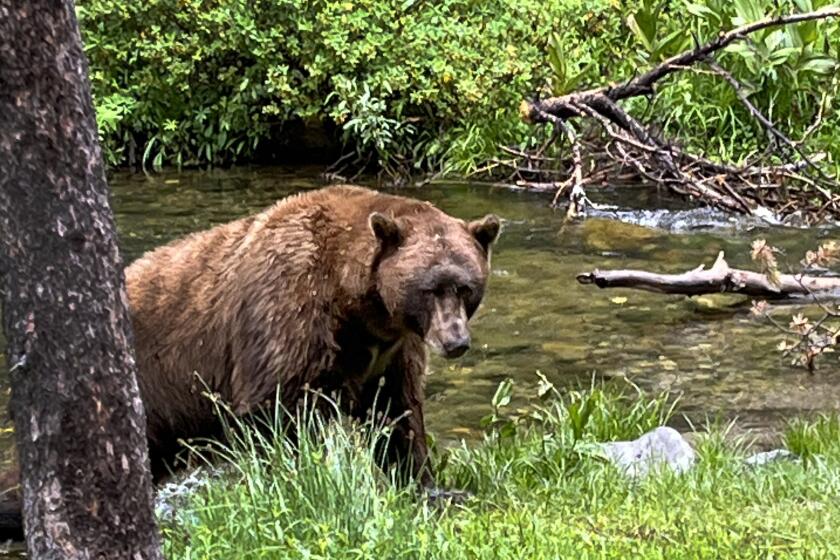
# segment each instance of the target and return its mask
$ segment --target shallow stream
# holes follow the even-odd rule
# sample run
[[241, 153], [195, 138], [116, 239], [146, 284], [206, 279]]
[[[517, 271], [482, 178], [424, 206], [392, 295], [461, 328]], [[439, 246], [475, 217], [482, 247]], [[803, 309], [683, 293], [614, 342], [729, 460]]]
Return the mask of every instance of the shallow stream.
[[[575, 275], [596, 268], [639, 268], [662, 272], [681, 272], [702, 263], [710, 264], [721, 249], [732, 266], [750, 267], [749, 246], [753, 238], [764, 237], [784, 251], [792, 264], [822, 239], [840, 235], [837, 229], [806, 230], [761, 227], [708, 211], [696, 211], [652, 189], [628, 187], [591, 192], [596, 201], [616, 207], [581, 222], [565, 224], [563, 212], [549, 209], [547, 196], [472, 185], [435, 185], [400, 193], [429, 200], [453, 215], [470, 219], [492, 211], [504, 218], [504, 230], [493, 256], [494, 270], [486, 300], [473, 322], [474, 346], [463, 358], [449, 362], [433, 359], [428, 380], [428, 424], [439, 439], [477, 436], [480, 418], [490, 410], [490, 400], [498, 383], [509, 376], [515, 380], [516, 407], [536, 391], [536, 369], [563, 387], [587, 386], [593, 378], [623, 384], [622, 377], [649, 391], [667, 390], [681, 397], [679, 410], [695, 422], [738, 418], [738, 427], [762, 437], [771, 436], [789, 417], [840, 408], [840, 391], [835, 357], [829, 357], [815, 376], [791, 367], [775, 348], [781, 338], [772, 326], [749, 315], [748, 305], [732, 308], [718, 297], [694, 299], [626, 290], [604, 290], [577, 284]], [[118, 173], [111, 177], [114, 207], [125, 258], [131, 261], [146, 250], [180, 236], [260, 210], [286, 194], [320, 186], [316, 171], [273, 167], [206, 172], [168, 172], [152, 176]], [[0, 386], [7, 395], [7, 371], [0, 355]], [[11, 438], [7, 430], [0, 445], [7, 448]]]

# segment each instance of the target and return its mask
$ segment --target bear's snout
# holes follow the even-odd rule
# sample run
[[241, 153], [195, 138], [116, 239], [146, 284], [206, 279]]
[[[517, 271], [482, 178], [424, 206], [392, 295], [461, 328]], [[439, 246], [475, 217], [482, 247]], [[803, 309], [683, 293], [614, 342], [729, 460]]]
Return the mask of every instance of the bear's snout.
[[471, 341], [468, 331], [465, 335], [455, 337], [445, 341], [443, 344], [444, 356], [449, 359], [457, 358], [461, 356], [469, 349]]
[[445, 358], [450, 359], [462, 356], [470, 347], [471, 339], [466, 313], [462, 301], [453, 293], [448, 293], [443, 296], [435, 298], [435, 303], [429, 330], [426, 336], [426, 342], [435, 350]]

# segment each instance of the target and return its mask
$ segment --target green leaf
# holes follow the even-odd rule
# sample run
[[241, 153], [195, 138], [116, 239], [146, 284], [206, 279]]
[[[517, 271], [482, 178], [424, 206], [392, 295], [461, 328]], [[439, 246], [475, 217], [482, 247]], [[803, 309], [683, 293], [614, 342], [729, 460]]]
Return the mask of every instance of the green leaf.
[[146, 162], [148, 162], [153, 149], [154, 145], [157, 140], [157, 136], [152, 136], [154, 137], [150, 138], [145, 147], [143, 155], [141, 159], [141, 165], [145, 166]]
[[516, 424], [512, 421], [508, 420], [502, 424], [498, 431], [500, 438], [510, 439], [516, 435]]
[[759, 1], [757, 0], [733, 0], [733, 4], [737, 15], [744, 23], [748, 23], [756, 21], [764, 17], [764, 12]]
[[494, 408], [501, 408], [506, 406], [510, 403], [511, 399], [513, 383], [513, 379], [505, 379], [504, 381], [500, 382], [494, 395], [491, 402]]
[[793, 58], [799, 53], [799, 49], [789, 47], [787, 48], [782, 48], [774, 50], [770, 55], [767, 62], [770, 67], [782, 65]]
[[685, 5], [687, 11], [691, 14], [701, 18], [713, 18], [718, 19], [716, 13], [711, 9], [705, 5], [696, 3], [686, 2]]
[[801, 70], [807, 71], [823, 75], [830, 75], [838, 69], [838, 61], [828, 56], [814, 55], [800, 66]]
[[655, 30], [651, 33], [649, 26], [649, 21], [641, 18], [644, 23], [639, 23], [638, 14], [629, 14], [626, 19], [627, 24], [636, 37], [644, 46], [649, 53], [653, 53], [655, 50]]
[[818, 28], [818, 22], [814, 21], [800, 23], [799, 25], [793, 26], [796, 32], [803, 45], [810, 45], [815, 42], [816, 42], [819, 37]]
[[687, 49], [690, 45], [691, 37], [684, 29], [677, 29], [660, 41], [656, 53], [658, 58], [666, 58]]

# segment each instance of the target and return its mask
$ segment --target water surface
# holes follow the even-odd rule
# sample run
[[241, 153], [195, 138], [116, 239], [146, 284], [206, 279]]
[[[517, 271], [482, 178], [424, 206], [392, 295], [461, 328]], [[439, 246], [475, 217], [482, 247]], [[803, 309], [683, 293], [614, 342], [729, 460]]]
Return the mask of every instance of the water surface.
[[[759, 235], [784, 250], [793, 263], [823, 238], [837, 236], [838, 231], [756, 227], [713, 212], [697, 213], [651, 189], [623, 188], [590, 193], [597, 200], [617, 207], [581, 222], [565, 223], [563, 212], [548, 208], [549, 197], [476, 185], [436, 185], [400, 191], [404, 195], [429, 200], [451, 214], [470, 220], [492, 211], [504, 218], [504, 229], [493, 255], [493, 272], [486, 300], [473, 322], [474, 349], [455, 361], [431, 360], [428, 382], [428, 424], [440, 439], [475, 436], [498, 382], [508, 377], [514, 378], [518, 406], [535, 392], [537, 369], [561, 387], [588, 385], [591, 379], [628, 379], [645, 389], [682, 395], [680, 411], [697, 423], [709, 417], [738, 418], [739, 427], [761, 434], [772, 433], [790, 417], [840, 408], [840, 388], [832, 357], [815, 376], [791, 366], [774, 348], [781, 338], [771, 326], [745, 312], [685, 298], [625, 290], [604, 290], [577, 284], [575, 274], [597, 268], [641, 268], [662, 272], [679, 272], [713, 260], [722, 249], [733, 266], [749, 267], [749, 243]], [[152, 176], [116, 172], [110, 179], [121, 245], [127, 262], [171, 239], [258, 211], [285, 195], [321, 186], [315, 169], [245, 168], [210, 172], [168, 172]], [[5, 373], [0, 386], [8, 394]], [[0, 445], [8, 446], [8, 432]]]

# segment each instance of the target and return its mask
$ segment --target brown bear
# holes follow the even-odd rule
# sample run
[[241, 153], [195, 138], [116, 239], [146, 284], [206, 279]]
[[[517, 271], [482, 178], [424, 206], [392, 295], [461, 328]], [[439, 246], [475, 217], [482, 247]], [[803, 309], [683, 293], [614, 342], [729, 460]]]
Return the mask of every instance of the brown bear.
[[410, 459], [417, 473], [428, 481], [423, 413], [423, 384], [426, 361], [424, 343], [447, 357], [459, 357], [470, 345], [467, 323], [482, 299], [488, 275], [490, 248], [500, 229], [495, 215], [468, 224], [449, 216], [428, 203], [351, 186], [334, 186], [290, 197], [258, 214], [190, 236], [147, 253], [128, 267], [126, 274], [139, 371], [139, 384], [146, 412], [153, 477], [163, 477], [181, 438], [218, 435], [219, 421], [212, 403], [203, 392], [209, 388], [241, 415], [274, 400], [278, 385], [284, 406], [292, 410], [306, 387], [340, 393], [349, 413], [360, 416], [370, 410], [376, 390], [392, 416], [409, 413], [391, 438], [391, 458]]
[[362, 418], [371, 411], [374, 401], [388, 407], [390, 417], [402, 417], [389, 440], [386, 460], [407, 465], [422, 483], [430, 483], [423, 413], [426, 345], [448, 358], [462, 355], [471, 344], [467, 322], [482, 301], [489, 272], [491, 245], [499, 233], [499, 221], [493, 214], [472, 222], [455, 219], [428, 203], [352, 186], [334, 186], [289, 197], [260, 213], [180, 239], [145, 254], [125, 270], [138, 367], [138, 380], [146, 414], [150, 458], [155, 481], [168, 474], [181, 439], [222, 436], [221, 424], [207, 390], [216, 394], [238, 414], [249, 414], [274, 401], [278, 389], [284, 406], [291, 411], [308, 388], [339, 394], [347, 413]]

